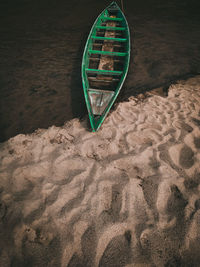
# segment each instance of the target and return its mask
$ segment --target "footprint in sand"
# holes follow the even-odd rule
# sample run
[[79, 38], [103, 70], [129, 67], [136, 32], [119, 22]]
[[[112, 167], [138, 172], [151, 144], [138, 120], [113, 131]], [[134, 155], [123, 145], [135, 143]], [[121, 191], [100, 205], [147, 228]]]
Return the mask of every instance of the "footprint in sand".
[[195, 161], [194, 153], [192, 149], [188, 146], [184, 144], [178, 144], [169, 148], [169, 154], [174, 164], [175, 162], [176, 166], [180, 166], [184, 169], [188, 169], [192, 167], [194, 165]]
[[195, 160], [194, 159], [194, 153], [191, 148], [185, 145], [181, 148], [180, 152], [179, 163], [182, 167], [186, 169], [191, 168], [194, 164]]
[[12, 189], [13, 196], [14, 196], [16, 200], [20, 200], [24, 199], [30, 194], [34, 187], [33, 183], [24, 175], [24, 171], [23, 168], [17, 168], [13, 173], [13, 181], [11, 189]]

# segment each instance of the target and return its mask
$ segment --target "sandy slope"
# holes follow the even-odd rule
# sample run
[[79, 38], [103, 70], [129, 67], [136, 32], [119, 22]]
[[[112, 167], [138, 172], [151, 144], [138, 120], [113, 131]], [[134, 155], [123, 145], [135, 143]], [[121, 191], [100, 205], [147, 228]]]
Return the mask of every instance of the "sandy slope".
[[198, 266], [200, 259], [200, 137], [200, 76], [170, 86], [168, 97], [152, 96], [141, 102], [136, 103], [134, 99], [119, 104], [106, 120], [99, 132], [91, 134], [86, 128], [86, 121], [81, 122], [76, 119], [69, 122], [62, 127], [52, 127], [47, 130], [39, 130], [30, 135], [19, 135], [2, 144], [0, 150], [1, 161], [0, 184], [1, 199], [0, 212], [1, 236], [0, 240], [1, 250], [0, 258], [1, 266], [80, 266], [124, 266], [129, 267], [138, 266]]

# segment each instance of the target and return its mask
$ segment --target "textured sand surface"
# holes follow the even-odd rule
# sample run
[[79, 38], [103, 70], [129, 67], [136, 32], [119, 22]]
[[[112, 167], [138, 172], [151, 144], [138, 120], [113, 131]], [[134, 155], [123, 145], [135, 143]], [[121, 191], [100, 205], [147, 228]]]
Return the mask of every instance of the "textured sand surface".
[[75, 119], [60, 127], [53, 126], [47, 130], [38, 130], [30, 135], [19, 135], [2, 144], [0, 148], [0, 230], [0, 258], [1, 266], [58, 266], [111, 267], [124, 266], [128, 267], [155, 266], [199, 266], [200, 257], [200, 118], [200, 76], [186, 80], [170, 86], [168, 97], [152, 96], [136, 103], [133, 98], [126, 102], [118, 104], [97, 133], [92, 133], [87, 130], [87, 122]]
[[[20, 133], [31, 133], [39, 128], [47, 128], [53, 125], [62, 126], [66, 121], [86, 115], [87, 111], [85, 105], [80, 72], [83, 51], [90, 29], [99, 13], [112, 1], [104, 0], [57, 0], [0, 0], [0, 7], [0, 143]], [[200, 73], [200, 18], [199, 14], [200, 6], [200, 0], [169, 0], [165, 1], [157, 0], [125, 0], [124, 7], [131, 34], [131, 60], [128, 75], [120, 95], [117, 100], [127, 99], [131, 96], [146, 90], [159, 87], [167, 87], [174, 81]], [[117, 0], [119, 6], [121, 1]]]

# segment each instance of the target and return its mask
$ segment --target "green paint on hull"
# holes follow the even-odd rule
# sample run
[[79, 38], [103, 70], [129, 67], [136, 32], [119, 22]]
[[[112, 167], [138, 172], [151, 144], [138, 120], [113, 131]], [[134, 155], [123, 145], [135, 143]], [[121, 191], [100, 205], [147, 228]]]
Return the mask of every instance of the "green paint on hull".
[[[130, 58], [130, 36], [128, 24], [125, 17], [119, 6], [113, 1], [97, 18], [92, 27], [87, 40], [84, 51], [83, 55], [82, 64], [82, 78], [83, 88], [84, 94], [89, 116], [91, 127], [94, 132], [98, 130], [106, 117], [109, 111], [116, 99], [121, 89], [127, 74]], [[122, 69], [119, 70], [117, 69], [112, 70], [106, 69], [91, 68], [90, 65], [91, 60], [99, 60], [100, 56], [105, 57], [112, 57], [114, 60], [119, 61], [118, 58], [123, 59]], [[100, 88], [93, 89], [90, 85], [90, 79], [104, 83], [108, 84], [113, 80], [102, 79], [98, 80], [98, 76], [89, 77], [89, 75], [104, 75], [104, 77], [115, 77], [119, 76], [119, 79], [114, 78], [113, 81], [119, 81], [117, 83], [115, 82], [115, 88], [108, 88], [108, 90], [104, 90]], [[94, 42], [97, 45], [101, 45], [100, 41], [109, 43], [116, 47], [115, 43], [116, 44], [123, 44], [123, 51], [104, 51], [97, 49], [93, 49]], [[123, 35], [120, 39], [116, 33], [116, 37], [98, 36], [97, 35], [101, 30], [109, 31], [113, 31], [117, 33], [122, 33]], [[118, 23], [120, 27], [114, 26], [105, 26], [105, 22], [111, 22]], [[109, 101], [104, 109], [105, 103], [101, 103], [102, 99], [108, 99], [105, 101]], [[101, 110], [101, 114], [94, 114], [94, 110]], [[97, 107], [97, 103], [103, 106], [104, 110], [101, 109], [101, 107]], [[92, 106], [95, 102], [96, 106]], [[94, 58], [95, 55], [98, 58]], [[109, 95], [109, 90], [110, 92], [110, 98]]]

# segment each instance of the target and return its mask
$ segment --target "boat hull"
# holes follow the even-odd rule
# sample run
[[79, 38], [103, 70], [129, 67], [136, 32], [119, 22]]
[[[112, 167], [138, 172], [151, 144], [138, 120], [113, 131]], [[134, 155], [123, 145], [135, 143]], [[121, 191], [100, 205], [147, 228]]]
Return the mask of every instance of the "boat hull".
[[128, 24], [123, 13], [117, 4], [113, 2], [98, 16], [91, 29], [84, 50], [82, 62], [82, 77], [83, 89], [91, 126], [92, 130], [96, 131], [99, 129], [116, 99], [121, 89], [127, 74], [130, 58], [130, 36]]

